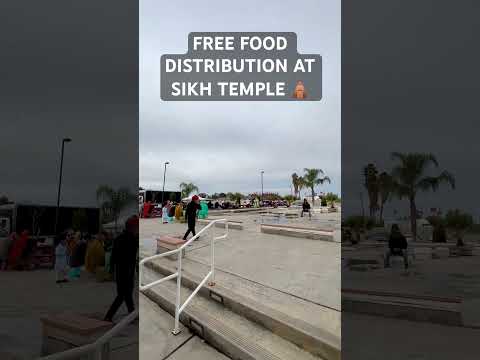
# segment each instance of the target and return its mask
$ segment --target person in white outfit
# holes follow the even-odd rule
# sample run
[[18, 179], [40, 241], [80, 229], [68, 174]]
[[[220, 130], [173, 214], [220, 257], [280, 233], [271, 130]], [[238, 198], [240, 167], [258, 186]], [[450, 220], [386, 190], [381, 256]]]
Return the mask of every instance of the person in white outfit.
[[55, 249], [55, 265], [56, 279], [56, 283], [61, 283], [68, 282], [67, 273], [68, 275], [68, 261], [67, 248], [66, 243], [65, 234], [62, 234], [59, 242]]

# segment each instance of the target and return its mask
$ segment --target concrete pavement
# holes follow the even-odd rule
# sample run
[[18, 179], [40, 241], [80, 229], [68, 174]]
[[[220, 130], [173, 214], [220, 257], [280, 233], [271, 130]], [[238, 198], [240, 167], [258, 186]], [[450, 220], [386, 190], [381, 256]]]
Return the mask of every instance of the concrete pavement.
[[[340, 310], [340, 262], [341, 255], [339, 243], [269, 234], [260, 233], [260, 219], [258, 214], [235, 214], [230, 216], [225, 215], [229, 220], [240, 221], [244, 224], [244, 230], [230, 230], [228, 238], [217, 242], [215, 247], [216, 257], [216, 267], [221, 270], [235, 275], [316, 303]], [[178, 223], [162, 224], [160, 219], [142, 219], [140, 229], [140, 250], [143, 257], [154, 254], [156, 250], [155, 236], [170, 234], [182, 236], [186, 229], [186, 225]], [[210, 234], [207, 234], [187, 249], [186, 258], [204, 264], [210, 264]], [[340, 216], [337, 212], [333, 214], [315, 214], [318, 220], [317, 225], [305, 218], [295, 220], [295, 225], [315, 226], [326, 228], [326, 224], [335, 229], [335, 236], [339, 237], [339, 228]], [[221, 234], [223, 229], [214, 229], [217, 235]], [[199, 225], [197, 231], [204, 227]]]

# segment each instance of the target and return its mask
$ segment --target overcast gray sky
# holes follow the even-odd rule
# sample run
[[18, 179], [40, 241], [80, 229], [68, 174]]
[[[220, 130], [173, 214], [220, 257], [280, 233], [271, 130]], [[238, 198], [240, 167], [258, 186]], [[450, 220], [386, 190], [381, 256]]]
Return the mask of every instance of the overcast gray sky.
[[[176, 190], [181, 182], [194, 182], [203, 193], [238, 191], [246, 193], [260, 190], [260, 170], [264, 169], [264, 190], [290, 194], [292, 172], [302, 173], [305, 167], [323, 169], [333, 182], [317, 190], [340, 193], [341, 186], [340, 79], [341, 25], [340, 0], [305, 0], [293, 2], [261, 1], [250, 0], [239, 2], [211, 1], [207, 3], [194, 1], [160, 2], [153, 0], [140, 0], [140, 7], [140, 181], [140, 186], [160, 189], [163, 182], [163, 162], [170, 161], [167, 172], [166, 189]], [[160, 97], [160, 55], [186, 52], [188, 32], [205, 32], [240, 31], [246, 32], [261, 31], [296, 32], [298, 37], [298, 52], [303, 53], [317, 53], [323, 56], [323, 99], [319, 102], [161, 102]]]
[[13, 201], [56, 204], [61, 139], [70, 136], [74, 141], [66, 145], [61, 205], [96, 206], [96, 188], [103, 183], [114, 187], [127, 186], [135, 192], [138, 186], [138, 159], [137, 50], [138, 44], [137, 19], [132, 17], [136, 10], [136, 3], [120, 4], [115, 0], [54, 3], [55, 11], [46, 3], [31, 0], [19, 1], [10, 0], [0, 11], [0, 42], [5, 50], [0, 57], [1, 78], [0, 83], [0, 195], [6, 195]]
[[[389, 171], [395, 163], [390, 160], [390, 152], [420, 152], [433, 153], [439, 162], [439, 169], [431, 169], [429, 174], [436, 175], [443, 170], [448, 170], [456, 176], [456, 190], [443, 186], [436, 192], [418, 193], [416, 205], [427, 213], [431, 207], [441, 208], [444, 212], [457, 208], [474, 214], [477, 222], [480, 216], [480, 210], [477, 193], [480, 180], [478, 161], [478, 93], [480, 52], [477, 35], [480, 30], [476, 12], [472, 12], [468, 4], [458, 4], [454, 11], [455, 21], [445, 21], [452, 17], [452, 8], [448, 3], [437, 2], [434, 13], [430, 2], [392, 2], [380, 0], [370, 0], [366, 3], [349, 1], [343, 14], [343, 100], [344, 104], [342, 124], [342, 213], [361, 212], [359, 193], [363, 191], [366, 205], [366, 194], [363, 186], [362, 167], [372, 161], [380, 171]], [[408, 200], [387, 204], [387, 214], [396, 208], [403, 216], [409, 213]], [[373, 17], [371, 9], [376, 9]]]

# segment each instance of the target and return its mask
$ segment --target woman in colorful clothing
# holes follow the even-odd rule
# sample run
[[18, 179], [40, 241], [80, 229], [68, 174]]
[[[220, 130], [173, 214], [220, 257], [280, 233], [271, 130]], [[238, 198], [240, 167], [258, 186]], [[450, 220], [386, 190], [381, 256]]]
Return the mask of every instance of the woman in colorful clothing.
[[13, 233], [12, 232], [10, 246], [7, 262], [7, 268], [10, 270], [23, 270], [24, 267], [22, 263], [22, 259], [24, 252], [27, 247], [28, 241], [29, 240], [28, 231], [24, 230], [21, 234]]
[[56, 274], [56, 283], [61, 283], [68, 282], [67, 274], [68, 272], [68, 257], [67, 252], [66, 233], [60, 235], [59, 241], [55, 249], [55, 267], [54, 267]]

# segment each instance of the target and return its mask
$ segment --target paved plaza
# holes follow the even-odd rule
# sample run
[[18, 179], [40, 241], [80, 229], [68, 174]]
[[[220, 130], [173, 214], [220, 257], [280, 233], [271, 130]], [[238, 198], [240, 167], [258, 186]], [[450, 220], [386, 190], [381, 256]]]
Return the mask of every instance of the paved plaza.
[[[247, 213], [237, 213], [217, 215], [210, 214], [209, 219], [226, 218], [230, 221], [241, 221], [244, 226], [243, 230], [230, 229], [227, 239], [218, 241], [215, 248], [216, 258], [216, 268], [222, 271], [298, 297], [317, 304], [340, 310], [340, 243], [260, 233], [260, 223], [269, 217], [268, 221], [277, 221], [272, 214], [285, 214], [287, 209], [278, 209], [269, 214]], [[186, 224], [178, 223], [162, 224], [161, 219], [142, 219], [140, 227], [140, 252], [142, 257], [154, 254], [156, 250], [156, 237], [160, 235], [169, 235], [182, 236], [186, 229]], [[317, 213], [311, 221], [307, 218], [288, 219], [288, 224], [334, 230], [334, 237], [339, 240], [340, 213]], [[210, 264], [210, 234], [206, 234], [187, 249], [186, 259], [203, 264]], [[215, 227], [215, 234], [219, 235], [225, 230]], [[197, 224], [197, 233], [206, 225]]]

